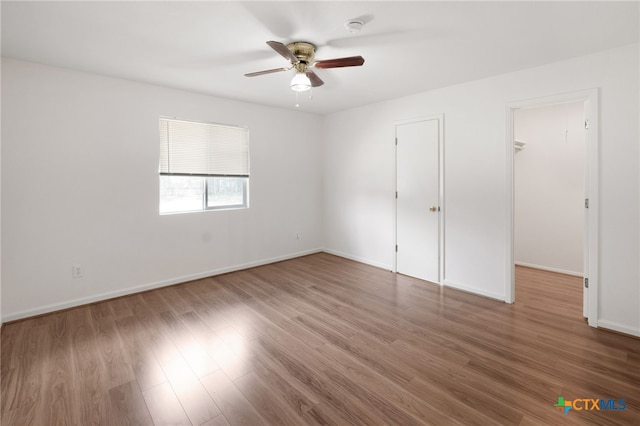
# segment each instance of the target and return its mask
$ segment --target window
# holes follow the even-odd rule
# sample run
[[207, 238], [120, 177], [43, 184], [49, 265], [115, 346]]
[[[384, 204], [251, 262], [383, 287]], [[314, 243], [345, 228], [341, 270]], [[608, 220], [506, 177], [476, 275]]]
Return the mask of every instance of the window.
[[248, 128], [181, 120], [160, 118], [160, 213], [174, 213], [219, 209], [248, 208], [249, 157]]

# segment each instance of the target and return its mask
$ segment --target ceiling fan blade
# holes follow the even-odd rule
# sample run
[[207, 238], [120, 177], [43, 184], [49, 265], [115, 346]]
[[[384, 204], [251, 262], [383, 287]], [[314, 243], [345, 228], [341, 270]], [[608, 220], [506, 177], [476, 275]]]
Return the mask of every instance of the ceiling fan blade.
[[333, 59], [318, 61], [314, 63], [314, 67], [319, 68], [333, 68], [344, 67], [359, 66], [363, 65], [365, 59], [361, 56], [352, 56], [354, 57], [349, 57]]
[[323, 85], [324, 83], [313, 71], [307, 70], [306, 74], [310, 81], [312, 87], [317, 87]]
[[263, 75], [273, 73], [285, 71], [287, 71], [291, 68], [278, 68], [274, 69], [266, 70], [255, 72], [243, 74], [247, 77], [251, 77]]
[[293, 63], [298, 63], [299, 61], [297, 57], [287, 48], [287, 46], [282, 43], [275, 41], [267, 41], [267, 44], [278, 53], [286, 59]]

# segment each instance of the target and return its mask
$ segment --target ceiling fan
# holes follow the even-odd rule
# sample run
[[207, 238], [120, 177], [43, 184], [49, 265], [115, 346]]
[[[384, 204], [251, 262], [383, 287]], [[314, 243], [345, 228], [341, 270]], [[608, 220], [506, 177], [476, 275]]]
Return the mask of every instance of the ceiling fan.
[[316, 50], [316, 46], [308, 42], [293, 42], [286, 45], [276, 41], [268, 41], [267, 44], [279, 54], [290, 62], [291, 66], [287, 68], [278, 68], [244, 74], [248, 77], [252, 77], [295, 69], [295, 74], [291, 82], [291, 89], [297, 92], [301, 92], [325, 84], [310, 68], [332, 68], [358, 66], [363, 65], [365, 59], [361, 56], [356, 56], [317, 61], [313, 62]]

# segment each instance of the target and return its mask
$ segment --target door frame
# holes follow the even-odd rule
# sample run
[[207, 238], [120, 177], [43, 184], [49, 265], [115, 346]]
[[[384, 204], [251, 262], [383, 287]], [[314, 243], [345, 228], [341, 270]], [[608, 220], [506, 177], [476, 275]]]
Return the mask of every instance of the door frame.
[[[394, 219], [394, 241], [397, 246], [397, 228], [398, 222], [397, 207], [397, 192], [398, 186], [397, 176], [398, 172], [397, 139], [397, 126], [426, 121], [436, 120], [438, 123], [438, 164], [439, 169], [438, 174], [438, 201], [440, 210], [438, 214], [438, 284], [442, 285], [444, 274], [444, 214], [445, 210], [444, 199], [444, 113], [426, 116], [422, 116], [401, 120], [394, 121], [394, 209], [393, 213]], [[394, 246], [393, 251], [393, 260], [394, 258], [393, 272], [397, 273], [397, 252]]]
[[589, 199], [589, 205], [584, 238], [586, 239], [584, 277], [588, 279], [589, 286], [583, 301], [583, 314], [588, 320], [589, 326], [597, 327], [598, 319], [598, 299], [599, 277], [598, 273], [599, 259], [598, 255], [599, 205], [599, 93], [597, 88], [514, 102], [506, 105], [506, 189], [507, 193], [506, 232], [506, 239], [505, 243], [506, 251], [505, 274], [506, 278], [505, 302], [512, 304], [515, 300], [515, 269], [514, 246], [514, 157], [515, 153], [514, 144], [514, 113], [515, 109], [539, 107], [582, 101], [585, 106], [585, 119], [590, 124], [586, 133], [585, 150], [586, 175], [585, 180], [585, 197]]

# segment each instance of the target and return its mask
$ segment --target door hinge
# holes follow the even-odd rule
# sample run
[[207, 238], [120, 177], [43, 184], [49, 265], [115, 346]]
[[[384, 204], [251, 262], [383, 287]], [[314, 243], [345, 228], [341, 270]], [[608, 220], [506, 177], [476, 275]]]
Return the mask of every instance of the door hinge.
[[395, 140], [395, 144], [397, 147], [398, 143], [398, 139], [396, 136]]
[[590, 124], [589, 120], [586, 120], [584, 124], [585, 125], [585, 129], [588, 130], [589, 130], [589, 124]]
[[585, 288], [589, 288], [589, 279], [585, 277], [584, 280], [584, 286]]
[[395, 251], [398, 252], [398, 245], [395, 245]]
[[588, 210], [589, 206], [589, 199], [587, 199], [589, 198], [585, 199], [585, 208], [587, 208]]
[[398, 196], [398, 191], [396, 191], [395, 193], [395, 197], [397, 200]]

